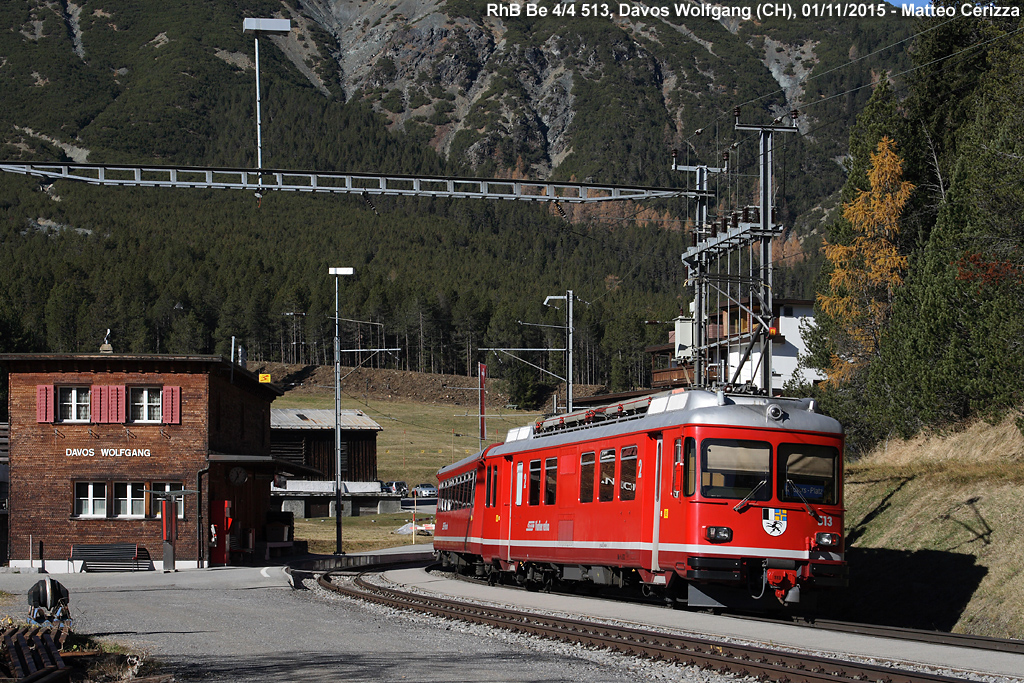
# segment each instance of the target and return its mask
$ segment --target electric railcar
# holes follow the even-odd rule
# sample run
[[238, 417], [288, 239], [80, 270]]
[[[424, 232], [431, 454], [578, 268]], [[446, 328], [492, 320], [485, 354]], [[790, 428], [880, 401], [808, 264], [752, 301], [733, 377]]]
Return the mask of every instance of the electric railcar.
[[645, 595], [660, 594], [669, 602], [704, 608], [763, 609], [809, 605], [821, 589], [847, 585], [847, 569], [844, 557], [842, 480], [843, 429], [838, 422], [817, 412], [814, 401], [692, 390], [676, 390], [600, 408], [549, 418], [509, 432], [507, 440], [440, 470], [434, 548], [444, 563], [493, 582], [511, 580], [535, 589], [566, 581], [640, 588]]

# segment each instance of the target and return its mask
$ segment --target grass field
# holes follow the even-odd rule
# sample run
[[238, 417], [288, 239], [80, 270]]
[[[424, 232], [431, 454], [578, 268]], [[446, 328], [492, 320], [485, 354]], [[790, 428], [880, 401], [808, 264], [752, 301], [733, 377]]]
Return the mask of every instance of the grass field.
[[[412, 511], [404, 511], [401, 513], [343, 518], [343, 549], [346, 553], [363, 552], [404, 545], [430, 543], [432, 538], [428, 536], [397, 535], [393, 532], [413, 519]], [[336, 548], [336, 520], [332, 518], [295, 519], [295, 539], [307, 541], [310, 553], [323, 554], [333, 554]], [[416, 521], [417, 525], [433, 522], [433, 515], [417, 514]]]

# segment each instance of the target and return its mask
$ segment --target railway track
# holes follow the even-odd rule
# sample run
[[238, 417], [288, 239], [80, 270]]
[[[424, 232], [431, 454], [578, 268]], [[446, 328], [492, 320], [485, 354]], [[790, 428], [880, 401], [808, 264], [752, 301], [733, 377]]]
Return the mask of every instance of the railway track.
[[790, 683], [810, 683], [858, 681], [877, 681], [887, 683], [943, 683], [965, 680], [948, 676], [817, 656], [634, 628], [587, 622], [582, 620], [544, 615], [413, 593], [375, 585], [362, 578], [368, 567], [361, 567], [349, 586], [332, 581], [339, 571], [324, 572], [318, 579], [320, 585], [327, 590], [399, 609], [416, 611], [451, 619], [457, 619], [586, 646], [604, 648], [630, 655], [646, 657], [746, 676]]
[[[860, 623], [826, 619], [782, 618], [766, 616], [726, 614], [727, 617], [761, 622], [791, 624], [823, 630], [915, 642], [1018, 654], [1024, 654], [1024, 641], [901, 627]], [[446, 570], [442, 570], [459, 580], [482, 584], [487, 582]], [[522, 587], [505, 585], [506, 589]], [[612, 599], [636, 600], [627, 597]], [[650, 602], [644, 604], [662, 604]]]

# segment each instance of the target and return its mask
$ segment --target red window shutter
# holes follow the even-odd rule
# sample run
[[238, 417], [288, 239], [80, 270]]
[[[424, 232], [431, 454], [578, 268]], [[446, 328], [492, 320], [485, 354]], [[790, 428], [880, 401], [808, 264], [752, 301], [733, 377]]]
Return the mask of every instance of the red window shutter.
[[55, 392], [54, 386], [50, 385], [37, 385], [37, 423], [51, 423], [55, 422], [55, 404], [54, 400]]
[[[113, 385], [107, 386], [94, 386], [91, 393], [94, 422], [105, 424], [125, 423], [125, 408], [124, 399], [125, 387]], [[99, 406], [97, 411], [97, 401]]]
[[109, 386], [110, 394], [110, 410], [109, 421], [112, 423], [118, 423], [122, 424], [127, 422], [127, 411], [126, 400], [127, 392], [125, 386], [115, 386]]
[[104, 390], [107, 387], [99, 386], [90, 386], [90, 422], [95, 423], [102, 423], [106, 421], [103, 418], [103, 412], [106, 402], [106, 398]]
[[181, 419], [180, 414], [180, 387], [176, 386], [164, 386], [162, 390], [162, 419], [163, 423], [172, 424], [180, 424]]

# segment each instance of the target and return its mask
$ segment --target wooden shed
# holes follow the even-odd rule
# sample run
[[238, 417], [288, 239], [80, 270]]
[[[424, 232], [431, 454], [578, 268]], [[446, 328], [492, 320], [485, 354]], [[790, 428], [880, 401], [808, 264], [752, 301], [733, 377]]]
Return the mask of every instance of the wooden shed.
[[[320, 471], [323, 477], [308, 476], [309, 479], [335, 480], [335, 412], [329, 409], [311, 409], [273, 408], [271, 412], [271, 453], [273, 457]], [[373, 481], [377, 479], [377, 434], [383, 428], [360, 410], [342, 410], [339, 417], [342, 446], [342, 481]]]

